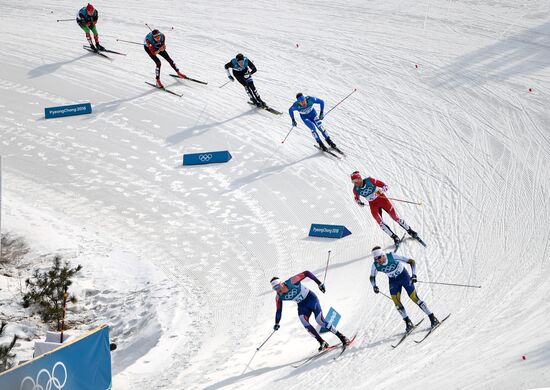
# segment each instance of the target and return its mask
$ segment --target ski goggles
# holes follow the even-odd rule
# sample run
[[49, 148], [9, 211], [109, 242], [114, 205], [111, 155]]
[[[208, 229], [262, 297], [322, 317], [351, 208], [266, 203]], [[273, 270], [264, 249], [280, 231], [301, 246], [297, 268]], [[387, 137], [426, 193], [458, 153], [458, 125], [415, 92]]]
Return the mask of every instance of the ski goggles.
[[272, 288], [276, 291], [279, 291], [281, 288], [281, 283], [280, 279], [276, 279], [271, 282], [271, 284]]

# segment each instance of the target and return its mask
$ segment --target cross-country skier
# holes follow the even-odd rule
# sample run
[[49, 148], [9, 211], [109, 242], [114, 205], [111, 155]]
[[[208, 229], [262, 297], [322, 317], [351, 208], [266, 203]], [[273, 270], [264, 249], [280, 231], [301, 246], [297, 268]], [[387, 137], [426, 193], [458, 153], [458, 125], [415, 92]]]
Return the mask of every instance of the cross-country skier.
[[[294, 111], [298, 111], [302, 120], [311, 131], [313, 136], [323, 151], [327, 151], [328, 150], [320, 138], [317, 129], [321, 132], [327, 143], [332, 149], [337, 149], [336, 144], [331, 139], [327, 132], [322, 125], [322, 121], [324, 118], [324, 106], [325, 104], [323, 100], [312, 96], [305, 96], [301, 93], [296, 94], [296, 99], [297, 99], [289, 109], [289, 114], [292, 120], [292, 126], [298, 126], [294, 116]], [[314, 108], [314, 104], [320, 104], [320, 111], [319, 116]]]
[[316, 295], [300, 282], [307, 277], [317, 283], [318, 287], [321, 292], [325, 293], [325, 286], [308, 270], [298, 274], [283, 282], [278, 277], [273, 277], [270, 282], [272, 287], [276, 293], [276, 312], [274, 330], [278, 330], [280, 327], [279, 323], [281, 319], [283, 301], [291, 300], [298, 304], [298, 314], [301, 322], [306, 329], [320, 344], [319, 351], [321, 351], [329, 346], [327, 342], [323, 340], [319, 334], [309, 322], [309, 318], [312, 313], [315, 315], [315, 319], [318, 324], [325, 327], [337, 336], [344, 345], [349, 345], [349, 340], [326, 321], [323, 315], [319, 300]]
[[386, 211], [402, 228], [406, 230], [409, 235], [420, 242], [425, 245], [418, 235], [404, 220], [400, 218], [391, 202], [385, 195], [388, 188], [384, 182], [370, 177], [363, 179], [358, 171], [351, 173], [351, 180], [354, 184], [353, 191], [356, 203], [362, 206], [366, 205], [360, 200], [362, 196], [368, 200], [370, 209], [372, 215], [383, 231], [388, 234], [394, 241], [396, 251], [401, 242], [399, 238], [382, 219], [382, 210]]
[[161, 62], [157, 55], [163, 57], [171, 66], [175, 70], [177, 74], [180, 78], [186, 78], [186, 75], [180, 72], [178, 68], [174, 62], [168, 54], [166, 50], [166, 42], [165, 35], [158, 30], [154, 29], [149, 33], [146, 36], [144, 40], [144, 48], [147, 53], [150, 57], [156, 64], [156, 85], [160, 88], [164, 88], [164, 87], [160, 80], [160, 76]]
[[[389, 289], [391, 297], [396, 307], [406, 324], [406, 332], [410, 332], [414, 326], [400, 300], [401, 288], [405, 288], [411, 300], [419, 306], [430, 319], [432, 328], [436, 326], [439, 322], [432, 312], [423, 301], [418, 298], [414, 285], [417, 281], [416, 270], [416, 265], [413, 259], [398, 255], [392, 252], [384, 253], [378, 245], [372, 249], [372, 254], [374, 261], [371, 269], [370, 282], [375, 293], [379, 294], [379, 289], [376, 283], [376, 278], [377, 272], [381, 272], [386, 273], [389, 279]], [[408, 273], [403, 264], [408, 264], [411, 266], [412, 278]]]
[[[256, 73], [257, 69], [251, 60], [244, 56], [243, 54], [239, 53], [224, 66], [228, 78], [233, 82], [236, 78], [242, 86], [243, 85], [250, 99], [250, 103], [260, 107], [266, 107], [265, 103], [261, 98], [255, 86], [252, 78], [252, 74]], [[232, 76], [229, 70], [232, 69]]]
[[[98, 11], [94, 8], [92, 4], [88, 3], [86, 7], [81, 8], [78, 13], [76, 18], [76, 22], [85, 33], [87, 41], [89, 42], [90, 48], [94, 51], [101, 51], [106, 49], [99, 43], [99, 36], [96, 28], [96, 24], [98, 20]], [[90, 31], [94, 33], [95, 46], [92, 41]]]

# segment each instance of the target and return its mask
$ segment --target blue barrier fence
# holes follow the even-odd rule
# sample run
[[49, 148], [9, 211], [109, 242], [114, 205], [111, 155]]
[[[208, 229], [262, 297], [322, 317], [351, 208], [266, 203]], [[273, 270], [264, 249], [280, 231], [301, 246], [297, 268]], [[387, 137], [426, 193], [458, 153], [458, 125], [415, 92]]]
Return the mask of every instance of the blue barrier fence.
[[47, 119], [61, 117], [78, 115], [89, 114], [93, 111], [90, 103], [84, 103], [80, 104], [62, 106], [45, 108], [45, 118]]
[[216, 151], [214, 152], [208, 152], [188, 154], [183, 154], [183, 165], [198, 165], [214, 163], [224, 163], [229, 161], [232, 157], [229, 151]]
[[0, 374], [0, 389], [32, 390], [41, 389], [68, 390], [72, 389], [85, 390], [105, 390], [111, 388], [111, 359], [109, 345], [109, 328], [105, 325], [71, 342], [71, 341], [37, 358], [15, 367]]
[[342, 238], [347, 236], [351, 234], [351, 233], [345, 226], [339, 225], [312, 224], [310, 229], [309, 236], [314, 237], [338, 238]]

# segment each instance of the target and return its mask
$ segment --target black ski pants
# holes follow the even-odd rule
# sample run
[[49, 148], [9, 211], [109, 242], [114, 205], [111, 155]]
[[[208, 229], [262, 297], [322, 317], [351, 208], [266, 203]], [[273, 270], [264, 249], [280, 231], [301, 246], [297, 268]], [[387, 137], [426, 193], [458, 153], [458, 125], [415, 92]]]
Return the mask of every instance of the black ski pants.
[[[161, 62], [157, 55], [153, 55], [145, 45], [144, 48], [147, 53], [154, 62], [155, 62], [156, 66], [156, 80], [160, 79], [160, 74]], [[166, 51], [162, 51], [158, 53], [158, 55], [164, 58], [171, 66], [177, 73], [179, 70], [178, 68]]]
[[245, 89], [252, 102], [257, 103], [261, 102], [260, 96], [254, 84], [252, 77], [244, 78], [245, 72], [235, 72], [234, 70], [233, 75], [237, 80]]

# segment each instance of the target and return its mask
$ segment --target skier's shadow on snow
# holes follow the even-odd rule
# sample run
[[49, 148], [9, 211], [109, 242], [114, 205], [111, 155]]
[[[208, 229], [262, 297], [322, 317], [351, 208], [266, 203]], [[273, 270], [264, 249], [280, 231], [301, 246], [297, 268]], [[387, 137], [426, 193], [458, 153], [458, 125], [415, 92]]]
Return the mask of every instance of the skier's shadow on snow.
[[45, 64], [33, 69], [28, 72], [28, 76], [31, 78], [35, 78], [43, 76], [47, 74], [53, 73], [63, 66], [68, 64], [79, 60], [85, 57], [89, 57], [87, 53], [67, 61], [63, 61], [55, 63]]
[[226, 386], [232, 385], [237, 383], [240, 381], [250, 377], [256, 377], [265, 373], [266, 373], [287, 367], [297, 362], [290, 362], [288, 363], [271, 367], [266, 367], [248, 371], [246, 373], [227, 378], [212, 385], [208, 386], [203, 389], [208, 390], [212, 390], [224, 388]]
[[[157, 92], [156, 89], [151, 88], [138, 95], [122, 99], [119, 99], [94, 105], [94, 113], [102, 113], [111, 112], [117, 110], [120, 105], [124, 103], [130, 102], [144, 97]], [[88, 118], [91, 119], [93, 118]]]
[[174, 134], [173, 134], [166, 138], [167, 142], [172, 145], [177, 144], [187, 139], [198, 135], [218, 126], [220, 126], [239, 118], [240, 118], [254, 113], [258, 111], [255, 109], [251, 109], [242, 113], [222, 121], [214, 122], [193, 126]]
[[272, 175], [278, 173], [291, 166], [309, 159], [319, 156], [320, 152], [315, 152], [310, 155], [305, 157], [298, 160], [293, 161], [286, 164], [276, 165], [269, 168], [263, 169], [246, 176], [238, 179], [234, 181], [230, 184], [229, 189], [223, 192], [222, 195], [230, 193], [242, 187], [255, 181]]
[[429, 81], [432, 86], [450, 88], [478, 86], [488, 81], [502, 81], [518, 75], [531, 75], [550, 66], [548, 59], [550, 52], [550, 21], [500, 40], [495, 43], [480, 48], [458, 58], [452, 63], [440, 69]]

